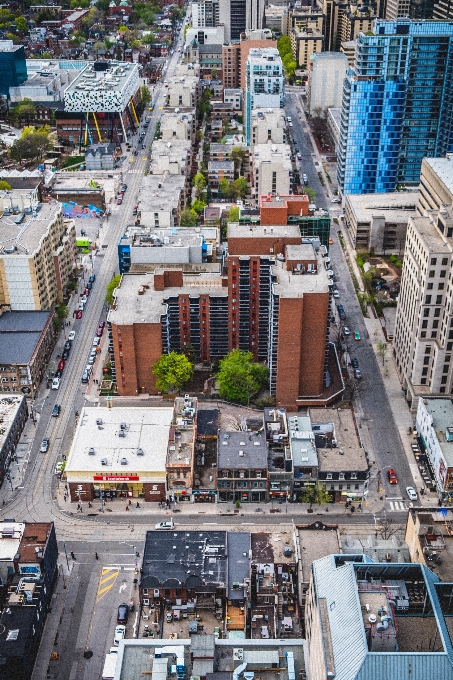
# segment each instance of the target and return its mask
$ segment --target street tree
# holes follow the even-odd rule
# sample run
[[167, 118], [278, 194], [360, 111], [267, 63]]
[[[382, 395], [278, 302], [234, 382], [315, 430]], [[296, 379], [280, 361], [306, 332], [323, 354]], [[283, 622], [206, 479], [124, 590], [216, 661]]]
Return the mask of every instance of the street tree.
[[186, 208], [181, 212], [180, 219], [180, 227], [195, 227], [197, 223], [198, 216], [196, 211], [191, 208]]
[[143, 85], [140, 89], [140, 100], [141, 102], [145, 107], [148, 106], [151, 101], [151, 94], [149, 88], [145, 85]]
[[387, 344], [381, 341], [380, 340], [377, 344], [377, 349], [380, 356], [381, 356], [383, 365], [385, 364], [385, 357], [388, 349]]
[[199, 198], [203, 194], [206, 189], [207, 182], [205, 177], [201, 172], [197, 172], [192, 181], [192, 185], [195, 189], [196, 197]]
[[303, 189], [303, 193], [309, 197], [310, 202], [313, 202], [315, 198], [316, 194], [314, 190], [311, 188], [307, 186], [304, 186]]
[[227, 218], [227, 223], [237, 223], [239, 222], [240, 212], [239, 207], [235, 206], [232, 206], [229, 210]]
[[235, 349], [228, 354], [225, 358], [220, 361], [217, 376], [220, 396], [230, 401], [248, 405], [252, 396], [258, 392], [260, 388], [264, 386], [268, 378], [268, 368], [254, 361], [253, 353]]
[[121, 275], [119, 274], [112, 278], [106, 289], [106, 294], [105, 301], [109, 306], [113, 304], [114, 296], [114, 290], [119, 286], [121, 279]]
[[306, 487], [302, 492], [298, 500], [303, 503], [308, 503], [311, 511], [313, 505], [315, 504], [319, 506], [326, 504], [330, 502], [330, 496], [325, 485], [321, 485], [320, 483], [316, 483], [315, 485]]
[[158, 361], [153, 365], [152, 370], [157, 379], [156, 384], [158, 389], [165, 392], [170, 391], [179, 391], [184, 384], [192, 377], [193, 371], [193, 365], [186, 355], [173, 351], [168, 354], [162, 355]]

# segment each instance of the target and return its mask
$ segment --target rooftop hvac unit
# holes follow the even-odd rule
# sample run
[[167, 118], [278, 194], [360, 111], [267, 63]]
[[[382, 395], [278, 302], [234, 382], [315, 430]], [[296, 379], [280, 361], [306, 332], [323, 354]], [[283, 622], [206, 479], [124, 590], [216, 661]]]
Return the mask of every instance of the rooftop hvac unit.
[[125, 457], [121, 458], [120, 464], [123, 465], [127, 465], [127, 458], [123, 458]]
[[101, 465], [106, 466], [107, 464], [107, 458], [102, 458], [101, 461]]
[[118, 433], [119, 438], [120, 437], [124, 437], [123, 438], [127, 435], [126, 434], [124, 430], [120, 430]]
[[95, 451], [93, 447], [89, 448], [89, 452], [88, 450], [89, 455], [95, 455]]
[[143, 456], [144, 454], [144, 452], [142, 448], [138, 448], [137, 451], [137, 455], [139, 456]]
[[103, 422], [102, 418], [97, 418], [96, 420], [96, 424], [98, 425], [102, 425], [103, 423]]
[[128, 425], [124, 422], [123, 421], [120, 425], [121, 430], [125, 430], [127, 426]]

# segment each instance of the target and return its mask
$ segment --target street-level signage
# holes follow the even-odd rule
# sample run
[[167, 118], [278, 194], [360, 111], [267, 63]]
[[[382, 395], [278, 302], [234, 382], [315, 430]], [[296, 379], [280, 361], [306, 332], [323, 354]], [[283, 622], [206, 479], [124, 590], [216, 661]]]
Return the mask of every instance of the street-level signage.
[[139, 481], [139, 476], [108, 476], [94, 475], [93, 478], [94, 481], [116, 481], [120, 482], [135, 481]]

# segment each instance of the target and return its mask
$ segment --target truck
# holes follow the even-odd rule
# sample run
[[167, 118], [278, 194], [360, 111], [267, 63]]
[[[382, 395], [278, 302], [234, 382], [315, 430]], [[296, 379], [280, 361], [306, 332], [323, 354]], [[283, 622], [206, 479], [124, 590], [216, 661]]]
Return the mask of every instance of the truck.
[[87, 238], [77, 238], [76, 241], [76, 246], [79, 247], [84, 247], [84, 248], [93, 246], [92, 245], [92, 240]]
[[106, 656], [103, 670], [102, 675], [102, 680], [114, 680], [117, 659], [118, 657], [118, 650], [115, 648], [110, 648], [110, 652]]

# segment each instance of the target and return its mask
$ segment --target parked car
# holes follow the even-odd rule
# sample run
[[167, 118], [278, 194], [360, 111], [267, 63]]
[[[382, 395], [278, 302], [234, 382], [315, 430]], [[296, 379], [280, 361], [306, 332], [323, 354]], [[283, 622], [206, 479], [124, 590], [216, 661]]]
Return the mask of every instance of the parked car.
[[346, 318], [346, 314], [343, 305], [338, 305], [337, 309], [341, 320], [345, 320]]
[[335, 298], [339, 298], [340, 296], [339, 292], [336, 288], [333, 292], [333, 297]]
[[68, 336], [68, 340], [72, 342], [73, 341], [74, 341], [76, 335], [75, 331], [71, 331]]
[[69, 351], [70, 350], [72, 345], [70, 340], [69, 340], [65, 342], [64, 349]]
[[83, 371], [85, 372], [82, 375], [82, 383], [88, 383], [89, 379], [89, 375], [87, 371]]
[[96, 277], [97, 276], [93, 273], [89, 278], [89, 282], [93, 283], [95, 281]]
[[305, 185], [308, 181], [307, 175], [304, 172], [303, 174], [303, 182]]
[[302, 156], [300, 152], [297, 153], [297, 158], [298, 160], [302, 160]]
[[408, 496], [411, 501], [416, 501], [418, 500], [418, 496], [417, 493], [414, 488], [409, 486], [410, 487], [406, 487], [406, 491]]
[[83, 311], [85, 306], [85, 303], [82, 301], [81, 300], [78, 304], [78, 311]]
[[100, 338], [96, 336], [95, 336], [93, 340], [92, 346], [95, 347], [99, 346], [100, 342]]
[[329, 237], [329, 245], [331, 245], [335, 242], [334, 241], [332, 237]]
[[55, 377], [61, 379], [63, 373], [64, 372], [60, 369], [56, 371]]
[[355, 330], [354, 333], [354, 338], [356, 341], [360, 341], [361, 339], [361, 338], [360, 334], [358, 330]]
[[81, 298], [81, 302], [85, 304], [86, 304], [88, 299], [86, 295], [83, 295]]
[[69, 350], [64, 350], [62, 354], [62, 359], [66, 361], [69, 357]]
[[343, 331], [343, 332], [345, 336], [349, 336], [351, 333], [350, 329], [348, 328], [350, 327], [344, 326]]
[[88, 297], [90, 293], [90, 289], [89, 288], [85, 288], [84, 293], [85, 296]]
[[105, 321], [100, 321], [99, 324], [99, 328], [104, 328], [105, 326]]
[[92, 365], [92, 363], [93, 365], [96, 359], [96, 356], [94, 355], [95, 356], [90, 356], [88, 360], [88, 364]]
[[121, 205], [123, 201], [122, 197], [120, 195], [117, 199], [117, 205]]
[[121, 624], [125, 624], [127, 623], [128, 615], [128, 607], [126, 603], [121, 603], [118, 608], [117, 619], [117, 623]]
[[59, 417], [61, 411], [61, 407], [59, 404], [55, 404], [52, 413], [52, 417]]
[[388, 480], [390, 484], [397, 484], [398, 482], [396, 474], [393, 468], [389, 468], [388, 471]]
[[362, 377], [361, 371], [359, 369], [355, 369], [354, 371], [354, 375], [356, 379], [361, 379]]
[[99, 337], [101, 337], [103, 333], [103, 329], [102, 328], [98, 328], [96, 332], [96, 335]]
[[59, 377], [55, 377], [52, 382], [52, 390], [56, 390], [59, 389], [60, 385], [60, 379]]
[[83, 314], [83, 311], [79, 309], [76, 313], [76, 317], [77, 319], [81, 319]]
[[124, 639], [126, 631], [126, 627], [123, 625], [117, 625], [115, 629], [114, 639], [113, 644], [116, 646], [118, 646], [121, 640]]
[[146, 150], [146, 145], [144, 144], [143, 143], [141, 147], [143, 151], [145, 148]]
[[124, 193], [125, 193], [128, 187], [128, 185], [127, 184], [123, 184], [121, 187], [121, 191]]
[[331, 199], [331, 203], [340, 203], [341, 201], [341, 199], [337, 197], [335, 197]]
[[63, 371], [65, 367], [65, 361], [63, 360], [61, 360], [58, 365], [58, 370], [59, 370]]
[[357, 358], [356, 359], [355, 357], [351, 359], [351, 363], [354, 369], [359, 367], [359, 364]]
[[174, 524], [173, 519], [169, 521], [161, 522], [156, 524], [155, 526], [155, 530], [171, 530], [174, 528]]
[[55, 466], [54, 473], [56, 475], [60, 474], [63, 471], [64, 467], [64, 462], [62, 461], [58, 461]]
[[44, 438], [41, 443], [40, 450], [41, 453], [46, 453], [48, 450], [50, 443], [50, 439], [48, 438]]

